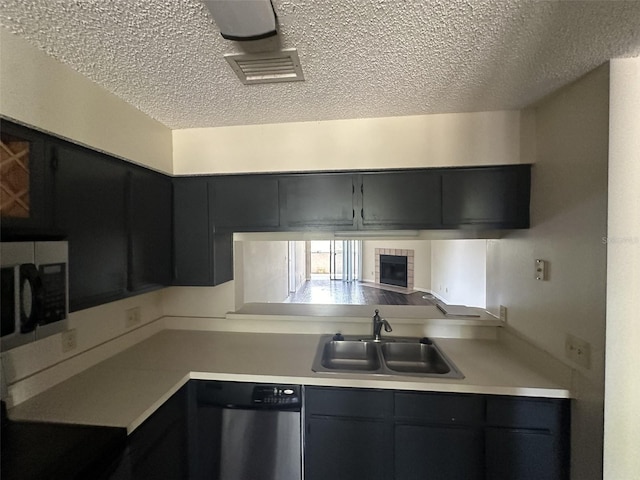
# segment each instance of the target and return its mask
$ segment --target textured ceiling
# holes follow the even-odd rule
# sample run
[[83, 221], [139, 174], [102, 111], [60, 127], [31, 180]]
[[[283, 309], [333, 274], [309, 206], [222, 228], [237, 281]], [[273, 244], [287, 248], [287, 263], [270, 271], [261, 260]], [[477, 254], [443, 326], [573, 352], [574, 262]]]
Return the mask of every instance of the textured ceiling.
[[243, 86], [222, 55], [263, 46], [224, 41], [200, 0], [1, 0], [0, 23], [168, 127], [179, 128], [425, 114], [517, 109], [528, 105], [613, 57], [640, 56], [640, 1], [395, 0], [272, 0], [280, 22], [279, 42], [283, 48], [298, 48], [306, 82]]

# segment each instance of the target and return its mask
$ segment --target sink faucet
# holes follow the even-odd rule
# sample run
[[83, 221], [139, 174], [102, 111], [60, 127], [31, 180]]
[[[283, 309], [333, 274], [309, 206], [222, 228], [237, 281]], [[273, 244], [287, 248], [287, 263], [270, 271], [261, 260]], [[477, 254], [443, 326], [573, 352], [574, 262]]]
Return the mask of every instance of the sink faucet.
[[374, 342], [381, 342], [381, 330], [383, 325], [386, 332], [391, 332], [392, 330], [391, 326], [388, 321], [380, 317], [378, 308], [376, 309], [373, 318], [373, 332]]

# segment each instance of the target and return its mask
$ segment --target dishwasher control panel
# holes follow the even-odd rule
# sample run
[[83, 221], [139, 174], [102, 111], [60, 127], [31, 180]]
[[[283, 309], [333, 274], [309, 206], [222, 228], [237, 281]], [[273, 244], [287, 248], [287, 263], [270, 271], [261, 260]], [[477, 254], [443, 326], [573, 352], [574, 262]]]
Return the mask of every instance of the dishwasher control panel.
[[256, 405], [279, 407], [295, 407], [301, 404], [300, 388], [298, 386], [282, 385], [257, 385], [253, 387], [252, 404]]

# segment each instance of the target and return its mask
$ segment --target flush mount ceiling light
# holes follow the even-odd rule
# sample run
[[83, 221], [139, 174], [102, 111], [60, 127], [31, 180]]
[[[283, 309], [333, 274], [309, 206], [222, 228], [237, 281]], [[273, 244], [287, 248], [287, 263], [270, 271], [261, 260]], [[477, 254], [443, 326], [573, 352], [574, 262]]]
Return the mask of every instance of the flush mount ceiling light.
[[270, 0], [203, 0], [204, 4], [208, 9], [218, 27], [223, 38], [236, 41], [247, 41], [263, 39], [277, 34], [275, 11]]
[[303, 81], [304, 78], [299, 58], [296, 49], [286, 49], [278, 51], [250, 54], [225, 54], [224, 57], [242, 82], [247, 85], [249, 84]]

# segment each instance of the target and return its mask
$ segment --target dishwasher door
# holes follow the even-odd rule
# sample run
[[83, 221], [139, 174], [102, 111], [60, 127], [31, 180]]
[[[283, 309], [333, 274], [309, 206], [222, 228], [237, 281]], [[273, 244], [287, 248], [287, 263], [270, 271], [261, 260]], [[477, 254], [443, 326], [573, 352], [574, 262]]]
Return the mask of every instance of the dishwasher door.
[[301, 426], [301, 413], [297, 411], [269, 410], [251, 410], [222, 408], [222, 415], [220, 480], [302, 480]]

